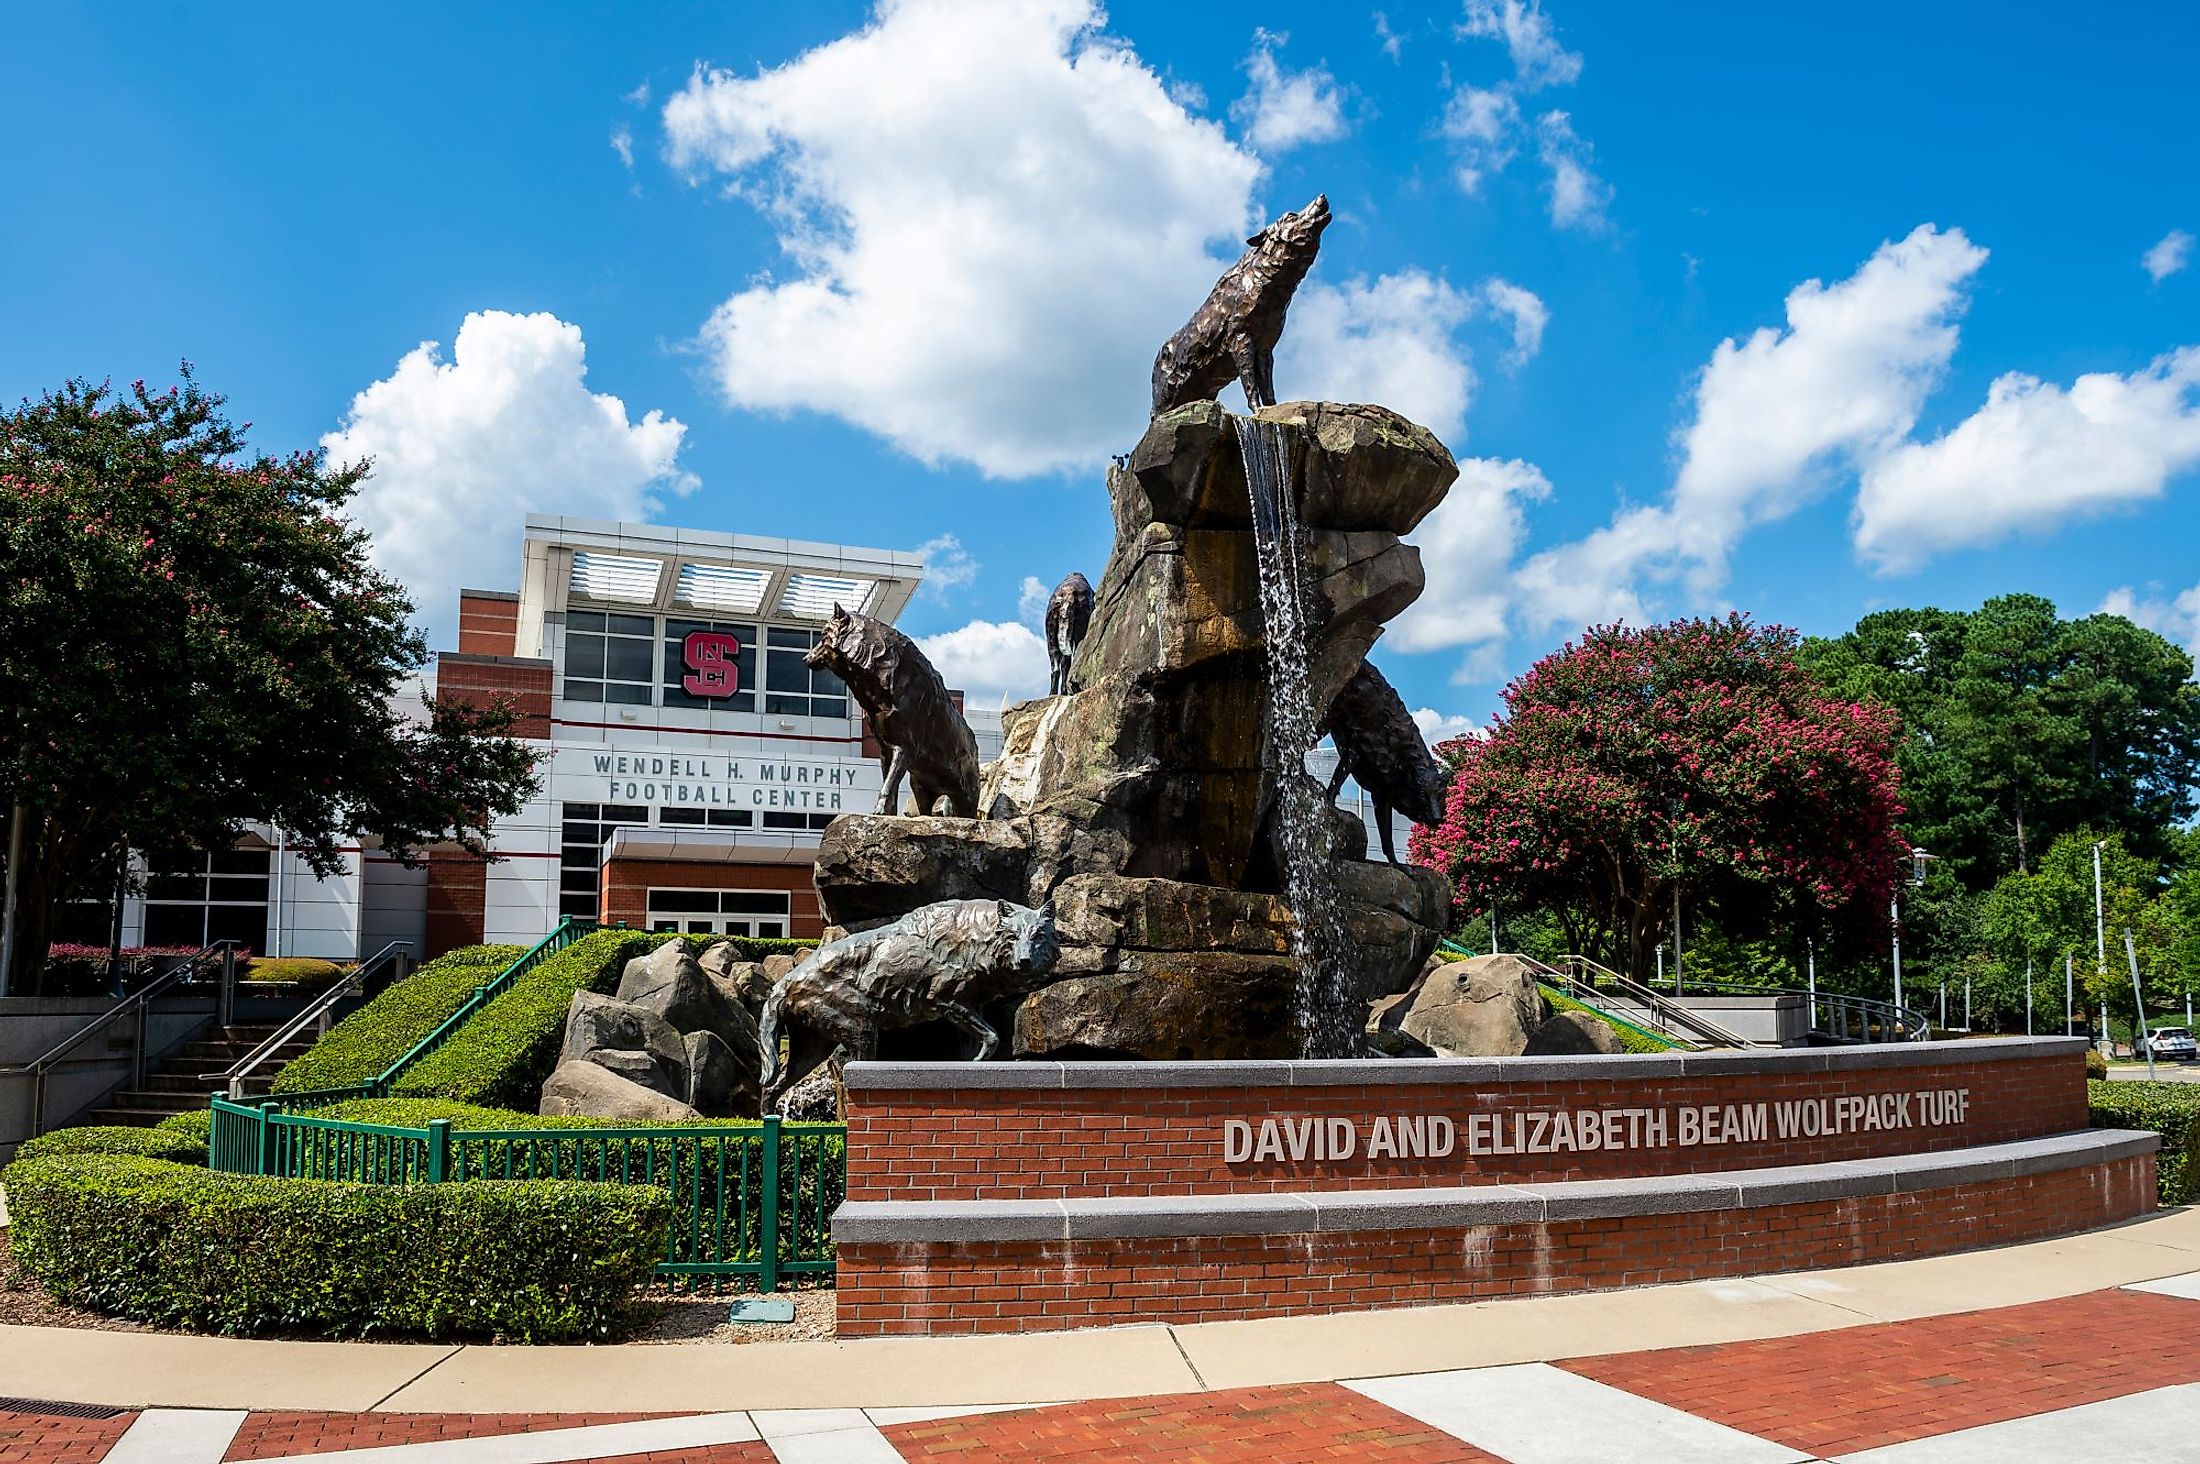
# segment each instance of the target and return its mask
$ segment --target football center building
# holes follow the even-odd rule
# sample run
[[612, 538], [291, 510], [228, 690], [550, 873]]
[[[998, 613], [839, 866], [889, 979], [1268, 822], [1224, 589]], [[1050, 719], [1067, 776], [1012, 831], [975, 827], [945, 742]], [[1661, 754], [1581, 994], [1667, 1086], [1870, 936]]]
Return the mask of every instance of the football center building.
[[[804, 662], [835, 604], [892, 623], [908, 605], [924, 574], [916, 553], [547, 516], [527, 517], [518, 590], [461, 589], [457, 647], [436, 656], [430, 693], [477, 703], [507, 697], [520, 715], [515, 733], [538, 751], [535, 795], [491, 828], [492, 861], [445, 844], [410, 868], [368, 842], [343, 849], [341, 872], [319, 879], [276, 827], [254, 826], [242, 842], [177, 869], [149, 870], [122, 910], [123, 944], [194, 948], [225, 937], [260, 955], [357, 959], [404, 940], [420, 959], [481, 941], [529, 945], [569, 915], [653, 930], [815, 938], [823, 927], [812, 879], [820, 833], [839, 813], [873, 811], [883, 780], [878, 746], [843, 683]], [[106, 945], [111, 906], [90, 901], [65, 913], [61, 938]], [[999, 706], [966, 706], [982, 762], [999, 753]], [[1323, 775], [1333, 755], [1321, 749], [1311, 763]]]

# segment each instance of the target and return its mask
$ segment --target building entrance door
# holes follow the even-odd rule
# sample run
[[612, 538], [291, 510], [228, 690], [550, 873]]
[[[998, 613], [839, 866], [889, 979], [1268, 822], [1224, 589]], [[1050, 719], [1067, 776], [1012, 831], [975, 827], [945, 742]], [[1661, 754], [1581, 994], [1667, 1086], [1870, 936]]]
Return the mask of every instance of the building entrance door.
[[650, 930], [758, 937], [785, 938], [790, 927], [790, 897], [786, 892], [650, 888], [647, 893], [646, 918]]

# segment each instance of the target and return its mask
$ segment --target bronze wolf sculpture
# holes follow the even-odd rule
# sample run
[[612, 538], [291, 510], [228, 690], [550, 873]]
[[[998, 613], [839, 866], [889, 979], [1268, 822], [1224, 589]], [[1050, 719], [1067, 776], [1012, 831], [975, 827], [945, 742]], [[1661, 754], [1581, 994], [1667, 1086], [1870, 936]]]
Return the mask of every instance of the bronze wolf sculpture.
[[1223, 275], [1191, 321], [1166, 342], [1155, 359], [1152, 380], [1152, 409], [1155, 414], [1195, 401], [1216, 398], [1233, 378], [1241, 382], [1251, 408], [1275, 405], [1273, 358], [1291, 296], [1314, 262], [1322, 233], [1332, 217], [1324, 194], [1299, 211], [1285, 214], [1249, 239], [1247, 252]]
[[1397, 692], [1371, 663], [1364, 662], [1333, 702], [1326, 724], [1339, 758], [1327, 792], [1332, 803], [1348, 776], [1358, 782], [1373, 801], [1381, 849], [1386, 860], [1397, 864], [1390, 821], [1393, 810], [1404, 813], [1412, 822], [1428, 827], [1442, 821], [1447, 781]]
[[896, 813], [901, 783], [906, 775], [921, 814], [936, 814], [943, 803], [952, 816], [976, 817], [979, 768], [975, 738], [934, 667], [910, 638], [884, 622], [849, 612], [836, 603], [817, 644], [805, 657], [808, 667], [829, 670], [848, 685], [885, 752], [885, 775], [876, 812]]
[[[937, 1020], [948, 1021], [979, 1039], [978, 1061], [989, 1058], [1001, 1039], [980, 1011], [988, 1002], [1024, 994], [1043, 981], [1056, 962], [1060, 947], [1050, 905], [1034, 909], [997, 900], [956, 900], [923, 906], [891, 925], [830, 941], [774, 984], [759, 1017], [763, 1111], [769, 1114], [784, 1092], [827, 1059], [865, 1060], [875, 1056], [881, 1031]], [[779, 1037], [784, 1024], [789, 1037], [789, 1061], [779, 1064]]]
[[1049, 696], [1063, 695], [1072, 691], [1070, 669], [1077, 650], [1088, 630], [1094, 607], [1094, 591], [1082, 573], [1072, 572], [1054, 590], [1047, 605], [1044, 624], [1050, 667]]

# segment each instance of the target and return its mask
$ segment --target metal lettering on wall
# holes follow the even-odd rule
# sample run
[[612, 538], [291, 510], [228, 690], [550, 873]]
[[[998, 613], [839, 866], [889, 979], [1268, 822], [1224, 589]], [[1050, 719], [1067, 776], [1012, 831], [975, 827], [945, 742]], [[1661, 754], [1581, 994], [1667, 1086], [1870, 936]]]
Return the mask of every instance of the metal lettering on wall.
[[704, 755], [563, 747], [554, 754], [555, 796], [563, 799], [666, 806], [715, 807], [828, 813], [867, 810], [875, 800], [879, 784], [879, 768], [870, 760]]
[[1231, 1164], [1391, 1158], [1446, 1158], [1458, 1151], [1470, 1156], [1601, 1152], [1768, 1142], [1799, 1142], [1874, 1131], [1956, 1127], [1968, 1122], [1968, 1088], [1955, 1088], [1747, 1103], [1529, 1110], [1470, 1114], [1460, 1118], [1444, 1114], [1382, 1116], [1367, 1120], [1322, 1116], [1223, 1120], [1224, 1163]]

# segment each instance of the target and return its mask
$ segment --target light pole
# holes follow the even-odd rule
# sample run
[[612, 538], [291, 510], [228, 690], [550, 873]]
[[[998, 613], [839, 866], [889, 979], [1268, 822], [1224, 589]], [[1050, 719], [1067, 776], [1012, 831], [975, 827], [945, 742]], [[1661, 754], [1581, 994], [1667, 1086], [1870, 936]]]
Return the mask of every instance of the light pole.
[[[1896, 892], [1890, 895], [1891, 949], [1894, 985], [1894, 1005], [1899, 1011], [1905, 1008], [1904, 998], [1900, 940], [1899, 883]], [[1909, 882], [1913, 889], [1921, 887], [1924, 882], [1927, 862], [1939, 856], [1933, 856], [1923, 848], [1913, 846], [1911, 853], [1912, 870]]]
[[2097, 974], [2105, 981], [2106, 966], [2105, 949], [2105, 934], [2101, 853], [2106, 841], [2095, 841], [2092, 847], [2092, 856], [2096, 910], [2097, 958]]

